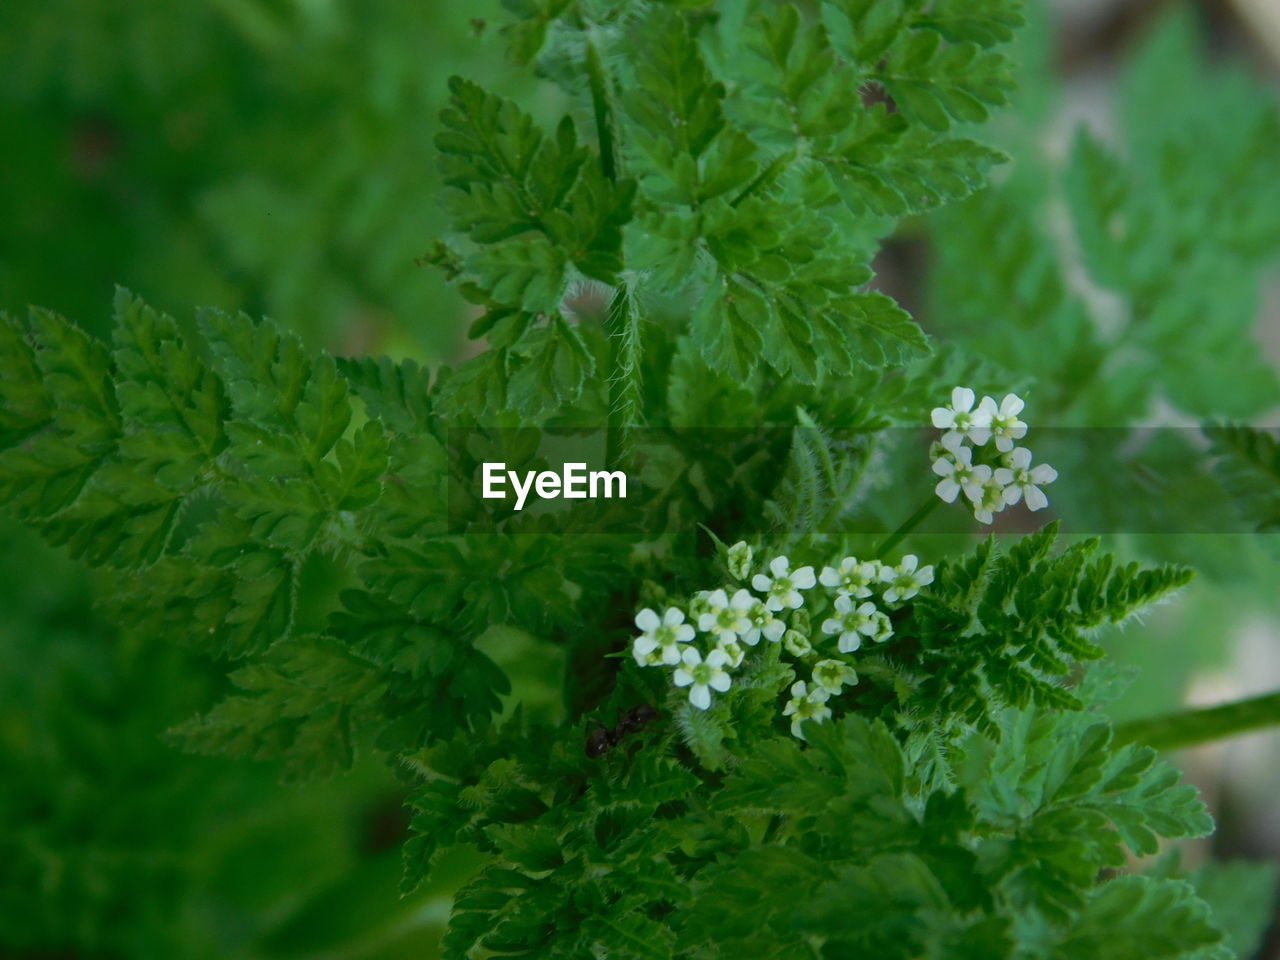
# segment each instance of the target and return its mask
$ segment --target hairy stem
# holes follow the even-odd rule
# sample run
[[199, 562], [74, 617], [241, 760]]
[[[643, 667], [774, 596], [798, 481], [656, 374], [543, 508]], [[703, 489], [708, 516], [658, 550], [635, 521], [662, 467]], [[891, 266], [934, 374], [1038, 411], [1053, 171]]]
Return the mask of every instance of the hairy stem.
[[930, 496], [930, 498], [887, 538], [877, 548], [874, 554], [875, 559], [881, 559], [919, 525], [942, 501], [937, 496]]
[[629, 456], [633, 440], [632, 429], [640, 424], [641, 394], [641, 346], [638, 314], [630, 287], [625, 280], [619, 286], [610, 304], [606, 319], [606, 329], [613, 347], [614, 362], [609, 387], [609, 406], [606, 448], [606, 463], [610, 469], [619, 469]]
[[1138, 742], [1160, 749], [1177, 749], [1280, 725], [1280, 691], [1214, 707], [1185, 710], [1159, 717], [1127, 723], [1117, 727], [1116, 738], [1120, 743]]

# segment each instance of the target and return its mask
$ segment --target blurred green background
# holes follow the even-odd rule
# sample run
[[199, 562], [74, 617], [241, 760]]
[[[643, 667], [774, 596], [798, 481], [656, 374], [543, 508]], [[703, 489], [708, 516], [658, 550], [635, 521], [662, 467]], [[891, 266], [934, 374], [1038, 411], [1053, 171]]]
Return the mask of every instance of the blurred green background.
[[[3, 0], [0, 17], [0, 310], [46, 305], [106, 337], [112, 287], [119, 283], [179, 317], [204, 304], [273, 316], [320, 349], [414, 355], [432, 364], [462, 356], [465, 306], [437, 275], [414, 264], [441, 228], [432, 140], [448, 74], [460, 72], [527, 100], [554, 96], [504, 60], [498, 1], [457, 4], [426, 0]], [[0, 958], [431, 958], [449, 911], [449, 892], [473, 866], [464, 855], [445, 862], [433, 881], [407, 901], [397, 894], [398, 856], [406, 827], [397, 779], [368, 749], [354, 774], [329, 783], [281, 788], [270, 765], [182, 755], [161, 739], [166, 728], [209, 706], [225, 686], [225, 668], [159, 637], [125, 637], [96, 613], [94, 578], [20, 529], [5, 523], [0, 545]], [[1118, 658], [1143, 670], [1116, 714], [1123, 719], [1280, 688], [1278, 551], [1256, 540], [1150, 542], [1118, 542], [1133, 555], [1177, 556], [1206, 568], [1200, 582], [1180, 601], [1108, 641]], [[1137, 0], [1065, 0], [1035, 8], [1024, 48], [1034, 67], [1003, 135], [1051, 155], [1074, 122], [1106, 114], [1120, 66], [1167, 4]], [[1220, 817], [1213, 854], [1280, 857], [1280, 746], [1275, 735], [1258, 735], [1180, 757]], [[1259, 83], [1274, 89], [1280, 53], [1280, 5], [1271, 0], [1196, 5], [1191, 19], [1210, 58], [1238, 58]], [[909, 223], [881, 260], [882, 281], [934, 331], [983, 351], [981, 338], [950, 327], [923, 291], [936, 259], [929, 248], [949, 227]], [[1280, 337], [1275, 278], [1259, 301], [1257, 334], [1275, 364]]]

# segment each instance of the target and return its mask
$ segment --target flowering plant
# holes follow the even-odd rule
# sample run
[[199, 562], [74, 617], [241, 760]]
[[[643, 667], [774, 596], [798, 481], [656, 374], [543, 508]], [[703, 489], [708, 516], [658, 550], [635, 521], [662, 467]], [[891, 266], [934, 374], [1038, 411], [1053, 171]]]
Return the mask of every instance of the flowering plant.
[[[1176, 595], [1193, 577], [1182, 562], [1117, 562], [1098, 537], [1062, 537], [1055, 522], [1020, 537], [941, 541], [919, 531], [926, 510], [962, 502], [982, 525], [1014, 506], [1036, 515], [1092, 467], [1035, 461], [1018, 378], [1026, 377], [1052, 420], [1095, 394], [1128, 411], [1131, 396], [1111, 396], [1107, 367], [1178, 340], [1201, 314], [1204, 275], [1236, 283], [1273, 225], [1246, 217], [1253, 197], [1280, 182], [1261, 159], [1279, 131], [1270, 99], [1232, 154], [1249, 191], [1234, 207], [1220, 176], [1184, 237], [1133, 249], [1178, 211], [1127, 209], [1121, 163], [1084, 138], [1064, 176], [1081, 265], [1012, 231], [987, 172], [1007, 159], [983, 124], [1015, 84], [1010, 42], [1023, 17], [1016, 0], [724, 0], [507, 0], [511, 52], [560, 89], [531, 109], [454, 77], [437, 140], [450, 230], [425, 255], [471, 306], [469, 335], [485, 344], [457, 366], [314, 353], [274, 323], [211, 310], [183, 323], [120, 291], [109, 344], [46, 310], [0, 322], [0, 502], [49, 541], [99, 570], [104, 606], [137, 643], [184, 645], [229, 666], [230, 684], [204, 684], [205, 709], [167, 733], [184, 750], [269, 760], [287, 780], [310, 781], [350, 769], [363, 752], [381, 755], [409, 808], [403, 889], [441, 882], [443, 851], [467, 857], [468, 879], [454, 877], [444, 957], [937, 960], [1225, 960], [1232, 952], [1210, 881], [1140, 859], [1214, 828], [1206, 806], [1156, 749], [1280, 721], [1273, 699], [1136, 727], [1115, 725], [1106, 713], [1124, 680], [1105, 664], [1107, 630]], [[877, 250], [902, 217], [947, 237], [939, 262], [974, 254], [950, 215], [991, 226], [990, 263], [952, 265], [938, 282], [950, 316], [983, 303], [1000, 335], [980, 351], [937, 343], [872, 279]], [[500, 507], [468, 485], [477, 468], [582, 430], [598, 439], [605, 467], [630, 479], [627, 512], [610, 502], [559, 517]], [[924, 469], [936, 496], [883, 540], [853, 522], [900, 511], [891, 428], [928, 422], [941, 431]], [[1068, 266], [1127, 289], [1138, 323], [1112, 355], [1069, 302]], [[1279, 475], [1274, 446], [1242, 427], [1222, 439], [1264, 481]], [[1146, 176], [1184, 172], [1182, 133], [1143, 136]], [[1058, 380], [1040, 350], [1042, 327], [1054, 350], [1078, 350], [1088, 389]], [[2, 852], [51, 884], [63, 861], [22, 840]], [[1196, 259], [1207, 224], [1231, 231], [1221, 275]], [[1164, 386], [1193, 406], [1203, 378], [1186, 376]], [[1193, 285], [1171, 301], [1166, 286], [1184, 271]], [[1190, 203], [1181, 183], [1148, 193]], [[1267, 875], [1250, 871], [1250, 888], [1265, 902]], [[1266, 505], [1255, 475], [1238, 487]], [[74, 876], [95, 889], [95, 859]]]

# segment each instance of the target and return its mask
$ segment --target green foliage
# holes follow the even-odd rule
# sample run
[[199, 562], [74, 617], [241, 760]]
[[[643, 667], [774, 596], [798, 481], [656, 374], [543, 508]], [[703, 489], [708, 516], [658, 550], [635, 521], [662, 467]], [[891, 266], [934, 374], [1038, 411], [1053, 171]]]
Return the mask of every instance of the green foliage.
[[[1280, 133], [1273, 95], [1235, 67], [1209, 67], [1197, 43], [1189, 9], [1167, 14], [1126, 67], [1120, 88], [1116, 142], [1106, 144], [1086, 128], [1078, 131], [1064, 163], [1052, 161], [1030, 143], [1039, 129], [1019, 131], [1028, 144], [1020, 155], [1020, 167], [1005, 185], [939, 214], [934, 241], [939, 255], [933, 290], [939, 329], [958, 334], [987, 356], [1042, 382], [1036, 396], [1072, 425], [1121, 426], [1145, 416], [1158, 398], [1196, 417], [1254, 415], [1274, 405], [1280, 394], [1274, 374], [1253, 341], [1259, 276], [1280, 250], [1274, 211], [1279, 207], [1277, 154], [1267, 147]], [[1066, 237], [1054, 224], [1054, 207], [1063, 203], [1071, 213]]]
[[1241, 425], [1224, 424], [1205, 428], [1214, 446], [1216, 473], [1247, 523], [1258, 532], [1269, 533], [1280, 527], [1280, 442], [1272, 432]]
[[[215, 678], [148, 723], [189, 753], [265, 759], [287, 781], [329, 778], [374, 751], [398, 773], [410, 811], [402, 891], [434, 882], [459, 853], [475, 868], [456, 895], [442, 955], [707, 960], [719, 957], [1060, 960], [1133, 956], [1225, 960], [1257, 939], [1258, 879], [1245, 917], [1230, 914], [1210, 872], [1190, 882], [1138, 870], [1131, 861], [1213, 829], [1206, 807], [1152, 747], [1112, 731], [1100, 637], [1191, 582], [1186, 566], [1121, 563], [1095, 537], [1059, 545], [1056, 523], [1007, 543], [995, 537], [926, 557], [934, 578], [892, 604], [884, 632], [846, 651], [849, 684], [826, 692], [838, 720], [790, 728], [780, 703], [804, 675], [759, 637], [706, 710], [631, 653], [639, 608], [661, 610], [726, 581], [729, 542], [810, 566], [887, 554], [860, 523], [905, 515], [898, 479], [924, 459], [904, 438], [958, 382], [1000, 393], [1040, 382], [1052, 415], [1129, 423], [1161, 395], [1186, 413], [1246, 415], [1264, 407], [1275, 386], [1244, 344], [1250, 280], [1280, 239], [1247, 197], [1271, 197], [1274, 105], [1232, 78], [1215, 78], [1234, 99], [1223, 149], [1242, 175], [1211, 192], [1184, 131], [1146, 115], [1179, 55], [1177, 22], [1158, 35], [1126, 81], [1130, 139], [1112, 148], [1082, 134], [1050, 194], [1022, 169], [989, 191], [985, 176], [1006, 154], [976, 138], [1013, 89], [1010, 43], [1023, 18], [1015, 0], [832, 0], [826, 3], [509, 0], [505, 39], [560, 92], [535, 108], [455, 76], [436, 136], [447, 226], [426, 257], [475, 309], [470, 335], [481, 349], [454, 367], [318, 352], [277, 323], [210, 309], [188, 324], [119, 292], [109, 344], [47, 310], [0, 320], [0, 500], [15, 517], [101, 574], [105, 609], [133, 641], [196, 661]], [[472, 487], [480, 462], [540, 463], [582, 433], [634, 484], [626, 507], [543, 516], [479, 498]], [[937, 242], [941, 331], [982, 324], [976, 352], [933, 346], [905, 310], [873, 284], [872, 262], [899, 219], [963, 202], [924, 225]], [[1232, 488], [1252, 497], [1275, 471], [1275, 442], [1242, 426], [1215, 433]], [[778, 614], [797, 635], [832, 647], [826, 597]], [[45, 845], [0, 847], [28, 883], [42, 882]], [[1242, 386], [1222, 405], [1222, 382], [1190, 348], [1238, 363]], [[1036, 213], [1056, 202], [1070, 213], [1068, 253]], [[1115, 331], [1093, 324], [1097, 288], [1125, 309]], [[75, 860], [55, 903], [73, 902], [95, 875]], [[83, 813], [61, 811], [50, 851], [72, 843]], [[27, 786], [14, 816], [29, 830], [41, 805]], [[139, 883], [159, 889], [173, 876], [160, 868]], [[86, 934], [72, 943], [129, 951]], [[229, 208], [255, 206], [248, 186]]]
[[[1004, 704], [1024, 708], [1036, 701], [1077, 710], [1084, 704], [1061, 683], [1079, 663], [1100, 659], [1105, 653], [1091, 638], [1099, 626], [1119, 623], [1191, 581], [1191, 571], [1174, 567], [1141, 569], [1136, 563], [1120, 567], [1111, 555], [1099, 554], [1100, 542], [1095, 538], [1081, 541], [1051, 556], [1057, 525], [1051, 525], [1002, 552], [988, 539], [971, 558], [939, 568], [935, 589], [917, 602], [899, 631], [917, 637], [918, 647], [893, 660], [893, 667], [909, 678], [914, 691], [905, 705], [945, 723], [952, 717], [986, 727]], [[901, 700], [902, 677], [894, 679]]]

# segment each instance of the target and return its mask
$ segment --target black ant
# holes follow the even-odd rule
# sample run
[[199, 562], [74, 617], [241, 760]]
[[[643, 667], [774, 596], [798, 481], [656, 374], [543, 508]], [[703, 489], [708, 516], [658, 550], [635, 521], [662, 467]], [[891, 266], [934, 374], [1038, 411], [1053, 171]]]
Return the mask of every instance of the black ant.
[[604, 754], [614, 747], [628, 734], [656, 720], [660, 714], [656, 708], [647, 704], [640, 704], [628, 711], [612, 729], [600, 726], [588, 735], [585, 746], [586, 755], [591, 758], [596, 758]]

